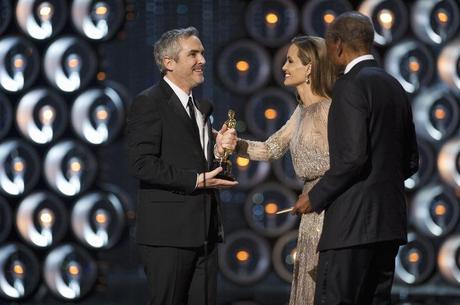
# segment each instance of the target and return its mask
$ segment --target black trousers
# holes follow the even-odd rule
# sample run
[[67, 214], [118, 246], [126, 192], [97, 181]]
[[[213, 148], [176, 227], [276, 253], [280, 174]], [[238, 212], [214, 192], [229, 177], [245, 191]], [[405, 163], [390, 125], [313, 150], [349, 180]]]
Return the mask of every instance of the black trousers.
[[314, 305], [386, 305], [391, 304], [391, 287], [393, 282], [395, 261], [399, 245], [395, 242], [380, 242], [376, 243], [348, 248], [329, 250], [320, 252], [319, 257]]
[[159, 247], [155, 246], [139, 245], [138, 246], [148, 280], [150, 292], [150, 300], [149, 305], [205, 305], [205, 265], [207, 261], [207, 291], [208, 305], [216, 305], [217, 275], [217, 245], [213, 244], [209, 247], [207, 258], [205, 255], [203, 247], [193, 248]]

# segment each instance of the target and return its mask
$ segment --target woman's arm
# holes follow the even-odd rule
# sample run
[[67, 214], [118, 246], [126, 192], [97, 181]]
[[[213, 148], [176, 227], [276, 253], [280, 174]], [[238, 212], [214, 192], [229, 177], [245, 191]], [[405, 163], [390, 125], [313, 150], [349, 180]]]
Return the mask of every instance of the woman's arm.
[[273, 160], [281, 158], [289, 148], [289, 144], [295, 127], [295, 123], [299, 115], [299, 108], [298, 106], [284, 126], [268, 138], [265, 142], [259, 141], [254, 141], [243, 139], [239, 139], [235, 150], [237, 154], [248, 158], [252, 160], [265, 161]]

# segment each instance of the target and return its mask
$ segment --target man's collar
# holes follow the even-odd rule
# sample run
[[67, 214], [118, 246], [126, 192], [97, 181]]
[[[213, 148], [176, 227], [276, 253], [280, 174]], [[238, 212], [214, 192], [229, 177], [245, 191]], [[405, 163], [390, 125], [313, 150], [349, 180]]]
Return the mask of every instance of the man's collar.
[[348, 73], [355, 65], [362, 61], [369, 60], [373, 60], [374, 58], [375, 57], [371, 54], [368, 54], [357, 57], [350, 62], [347, 65], [344, 71], [344, 74]]
[[171, 88], [184, 106], [185, 108], [187, 105], [189, 97], [192, 97], [193, 100], [193, 96], [191, 91], [189, 96], [189, 94], [188, 94], [178, 86], [166, 76], [164, 76], [163, 79]]

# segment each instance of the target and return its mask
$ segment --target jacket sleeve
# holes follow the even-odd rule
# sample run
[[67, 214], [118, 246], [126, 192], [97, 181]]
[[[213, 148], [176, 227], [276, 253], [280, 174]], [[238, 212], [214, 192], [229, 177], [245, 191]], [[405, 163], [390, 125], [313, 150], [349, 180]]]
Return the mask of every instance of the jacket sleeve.
[[328, 138], [330, 153], [330, 168], [309, 193], [311, 204], [314, 211], [320, 213], [324, 210], [341, 194], [346, 190], [361, 173], [368, 159], [368, 129], [367, 124], [369, 113], [369, 107], [366, 98], [362, 92], [352, 84], [347, 84], [347, 89], [334, 99], [331, 105], [328, 120]]
[[405, 142], [407, 145], [404, 156], [405, 156], [403, 168], [404, 168], [404, 180], [410, 177], [418, 171], [419, 165], [419, 158], [418, 147], [416, 139], [416, 134], [412, 114], [410, 102], [406, 99], [406, 103], [408, 110], [408, 114], [406, 128], [406, 137]]
[[127, 121], [127, 126], [126, 130], [129, 164], [130, 172], [136, 178], [147, 183], [167, 188], [173, 191], [189, 194], [195, 189], [197, 177], [197, 173], [193, 171], [181, 169], [167, 163], [161, 159], [161, 143], [163, 134], [161, 117], [153, 99], [145, 95], [139, 95], [133, 102]]

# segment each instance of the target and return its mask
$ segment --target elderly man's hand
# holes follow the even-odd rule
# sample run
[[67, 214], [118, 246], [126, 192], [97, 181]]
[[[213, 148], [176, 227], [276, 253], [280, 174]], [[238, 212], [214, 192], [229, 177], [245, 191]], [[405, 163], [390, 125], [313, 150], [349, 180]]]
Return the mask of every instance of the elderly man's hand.
[[300, 194], [297, 201], [295, 204], [291, 213], [294, 214], [300, 215], [301, 214], [305, 214], [312, 213], [313, 211], [313, 207], [312, 209], [311, 204], [309, 198], [307, 194]]

